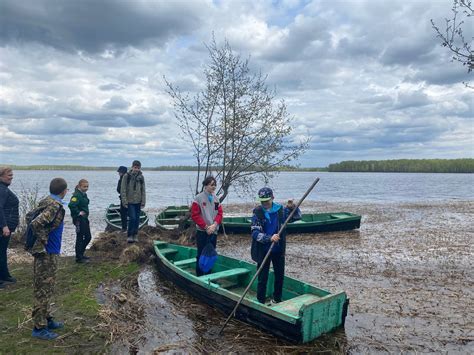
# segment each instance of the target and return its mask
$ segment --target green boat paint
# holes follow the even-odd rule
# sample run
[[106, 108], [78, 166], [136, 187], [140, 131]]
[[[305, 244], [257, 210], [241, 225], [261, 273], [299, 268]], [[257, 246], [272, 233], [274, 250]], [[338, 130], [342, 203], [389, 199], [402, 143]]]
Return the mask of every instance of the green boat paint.
[[[282, 302], [271, 306], [259, 303], [256, 298], [257, 279], [255, 280], [236, 313], [236, 318], [268, 331], [279, 337], [295, 342], [304, 343], [311, 341], [323, 334], [330, 332], [344, 325], [348, 307], [348, 298], [343, 291], [333, 293], [285, 275]], [[161, 241], [155, 241], [154, 248], [157, 258], [157, 264], [160, 272], [192, 295], [228, 314], [239, 300], [249, 282], [256, 271], [256, 265], [220, 254], [211, 274], [199, 276], [195, 276], [196, 248], [177, 245]], [[268, 279], [267, 295], [272, 295], [274, 276], [272, 270]]]
[[[113, 230], [120, 230], [121, 228], [120, 205], [114, 204], [110, 204], [106, 210], [104, 218], [107, 224], [107, 227]], [[141, 210], [140, 213], [139, 229], [148, 224], [149, 219], [147, 214]]]
[[[185, 205], [179, 206], [169, 206], [167, 207], [155, 217], [155, 224], [160, 227], [167, 229], [174, 229], [178, 227], [179, 223], [181, 217], [186, 215], [190, 211], [190, 207]], [[186, 225], [189, 226], [191, 222], [189, 220]]]
[[[303, 214], [302, 219], [288, 224], [287, 227], [287, 233], [315, 233], [333, 231], [351, 230], [360, 228], [361, 216], [359, 215], [347, 212], [332, 212], [328, 213], [323, 213]], [[160, 226], [167, 229], [172, 229], [177, 228], [180, 218], [190, 211], [188, 206], [170, 206], [157, 215], [155, 221], [156, 225]], [[250, 232], [251, 217], [224, 217], [223, 222], [226, 233], [235, 233], [246, 234]]]

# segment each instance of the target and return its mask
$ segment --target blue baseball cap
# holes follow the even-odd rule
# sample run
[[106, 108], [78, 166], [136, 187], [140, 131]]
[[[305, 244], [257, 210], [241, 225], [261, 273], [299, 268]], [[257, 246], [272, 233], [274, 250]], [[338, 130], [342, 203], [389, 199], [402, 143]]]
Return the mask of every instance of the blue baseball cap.
[[120, 166], [117, 170], [117, 172], [122, 173], [126, 173], [127, 171], [127, 167], [123, 166]]
[[273, 197], [273, 193], [272, 189], [268, 187], [263, 187], [265, 188], [261, 188], [258, 192], [258, 196], [257, 201], [264, 202], [272, 199]]

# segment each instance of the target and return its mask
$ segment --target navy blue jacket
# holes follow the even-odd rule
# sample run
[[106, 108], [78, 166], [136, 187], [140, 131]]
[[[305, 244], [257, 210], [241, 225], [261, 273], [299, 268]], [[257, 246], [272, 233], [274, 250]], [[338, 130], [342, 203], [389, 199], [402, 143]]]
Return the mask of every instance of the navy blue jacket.
[[[253, 210], [251, 229], [252, 240], [251, 253], [252, 259], [258, 263], [262, 262], [271, 245], [271, 239], [272, 235], [278, 233], [279, 229], [284, 223], [287, 217], [287, 215], [282, 207], [277, 211], [269, 214], [269, 219], [265, 217], [263, 208], [260, 206]], [[280, 235], [280, 241], [274, 245], [272, 249], [272, 253], [280, 253], [284, 254], [286, 249], [286, 227]]]
[[8, 187], [4, 182], [0, 182], [0, 231], [3, 227], [8, 226], [10, 232], [14, 232], [19, 223], [19, 201], [17, 197]]

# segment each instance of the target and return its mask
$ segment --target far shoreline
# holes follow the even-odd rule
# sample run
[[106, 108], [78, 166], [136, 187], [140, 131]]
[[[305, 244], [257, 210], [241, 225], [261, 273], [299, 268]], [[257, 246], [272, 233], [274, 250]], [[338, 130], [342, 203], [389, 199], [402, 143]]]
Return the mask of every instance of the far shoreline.
[[[474, 158], [462, 158], [460, 159], [404, 159], [357, 161], [343, 161], [339, 163], [330, 164], [326, 167], [306, 167], [285, 165], [266, 171], [271, 172], [347, 172], [374, 173], [440, 173], [469, 174], [474, 173]], [[42, 164], [32, 165], [13, 165], [0, 163], [0, 166], [5, 165], [10, 166], [13, 170], [50, 171], [116, 171], [117, 167], [105, 166], [60, 165], [46, 165]], [[203, 169], [190, 165], [164, 165], [153, 167], [144, 166], [141, 170], [148, 171], [187, 171], [196, 172]], [[221, 171], [221, 166], [212, 166], [210, 171]], [[249, 169], [245, 171], [253, 171]]]

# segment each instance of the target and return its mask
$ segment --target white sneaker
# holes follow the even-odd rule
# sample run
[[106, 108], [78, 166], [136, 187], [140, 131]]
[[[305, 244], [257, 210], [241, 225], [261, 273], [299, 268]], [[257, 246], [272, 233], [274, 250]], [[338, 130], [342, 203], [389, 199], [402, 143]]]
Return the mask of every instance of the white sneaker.
[[133, 243], [134, 241], [134, 240], [133, 236], [128, 236], [127, 239], [128, 244], [129, 243]]
[[271, 307], [276, 305], [280, 302], [277, 302], [273, 299], [270, 300], [270, 301], [265, 304], [269, 307]]
[[138, 242], [138, 236], [136, 235], [133, 236], [133, 241], [136, 242]]

